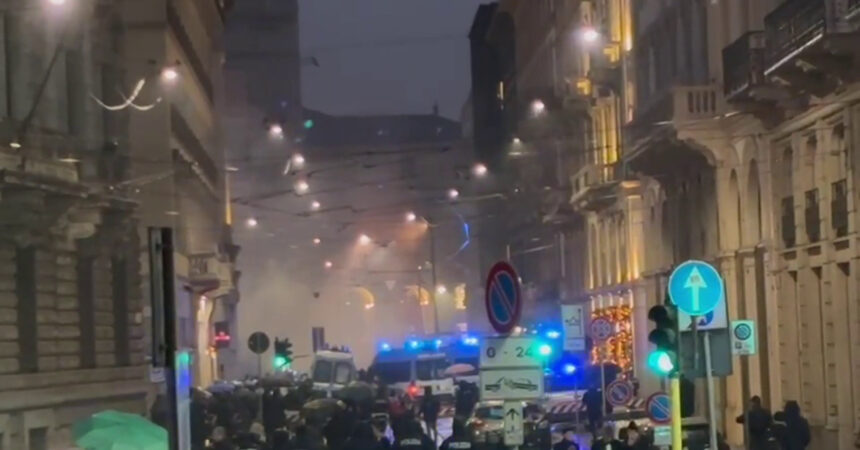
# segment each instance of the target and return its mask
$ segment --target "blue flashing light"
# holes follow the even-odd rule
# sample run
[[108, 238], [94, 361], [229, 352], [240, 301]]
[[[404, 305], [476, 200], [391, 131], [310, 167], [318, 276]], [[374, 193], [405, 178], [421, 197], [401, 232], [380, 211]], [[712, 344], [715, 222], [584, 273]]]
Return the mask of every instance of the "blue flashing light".
[[548, 344], [542, 344], [538, 347], [538, 351], [539, 355], [546, 357], [546, 356], [550, 356], [553, 352], [553, 351], [552, 347]]
[[559, 331], [555, 330], [548, 330], [546, 333], [546, 337], [550, 339], [558, 339], [561, 337], [561, 333]]
[[567, 375], [571, 375], [575, 373], [576, 371], [576, 366], [573, 364], [568, 363], [563, 366], [563, 372]]
[[433, 344], [435, 345], [433, 346], [437, 349], [441, 348], [443, 344], [443, 341], [440, 339], [436, 339]]
[[422, 343], [420, 341], [416, 340], [409, 340], [407, 343], [408, 348], [413, 350], [417, 350], [421, 348], [422, 347]]
[[386, 352], [391, 350], [392, 348], [390, 344], [386, 343], [382, 343], [380, 346], [380, 350]]
[[470, 336], [466, 336], [462, 338], [462, 343], [467, 346], [477, 346], [479, 345], [479, 341], [477, 337]]

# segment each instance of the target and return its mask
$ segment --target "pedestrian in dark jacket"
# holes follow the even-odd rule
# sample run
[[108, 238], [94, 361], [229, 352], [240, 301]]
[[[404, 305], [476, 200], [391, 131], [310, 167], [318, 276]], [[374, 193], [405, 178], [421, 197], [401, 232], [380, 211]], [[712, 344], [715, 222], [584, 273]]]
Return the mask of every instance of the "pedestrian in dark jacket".
[[459, 418], [455, 418], [453, 423], [452, 430], [452, 435], [443, 441], [440, 447], [440, 450], [471, 450], [473, 447], [473, 441], [466, 428], [463, 420]]
[[750, 401], [749, 409], [747, 412], [747, 420], [743, 414], [737, 417], [736, 421], [740, 424], [747, 423], [750, 439], [749, 446], [750, 450], [767, 450], [773, 419], [770, 411], [762, 406], [761, 398], [758, 396], [753, 396]]
[[798, 403], [795, 401], [787, 401], [782, 412], [777, 412], [774, 416], [774, 420], [773, 431], [776, 438], [783, 450], [805, 450], [811, 441], [811, 435], [808, 421], [802, 417]]
[[591, 450], [626, 450], [626, 448], [622, 442], [615, 438], [614, 428], [608, 425], [602, 429], [601, 435], [591, 442]]
[[438, 417], [441, 407], [439, 400], [433, 395], [431, 386], [427, 386], [424, 390], [424, 395], [421, 402], [421, 413], [425, 422], [427, 433], [435, 444], [438, 439], [438, 432], [437, 423]]
[[326, 448], [324, 440], [319, 432], [307, 425], [301, 425], [296, 429], [296, 433], [291, 446], [294, 450], [323, 450]]
[[370, 423], [366, 422], [362, 422], [357, 424], [351, 436], [344, 445], [345, 450], [381, 450], [382, 447], [377, 439]]
[[557, 443], [553, 445], [552, 450], [580, 450], [579, 444], [575, 442], [575, 433], [572, 431], [566, 431], [563, 435], [561, 440]]
[[646, 436], [641, 432], [638, 426], [635, 422], [631, 421], [626, 429], [626, 435], [622, 441], [622, 442], [627, 450], [649, 450], [651, 447]]
[[417, 420], [413, 420], [406, 424], [406, 428], [404, 436], [395, 443], [394, 449], [399, 450], [435, 450], [436, 446], [422, 430], [421, 425]]

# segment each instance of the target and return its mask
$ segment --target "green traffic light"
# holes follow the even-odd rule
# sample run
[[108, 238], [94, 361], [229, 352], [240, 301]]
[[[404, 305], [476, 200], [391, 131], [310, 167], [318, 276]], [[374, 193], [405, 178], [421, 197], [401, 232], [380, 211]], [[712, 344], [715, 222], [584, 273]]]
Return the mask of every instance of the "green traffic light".
[[661, 350], [655, 350], [648, 356], [648, 366], [658, 374], [661, 375], [667, 375], [675, 370], [675, 364], [672, 357], [668, 352]]
[[309, 129], [313, 128], [314, 124], [314, 121], [310, 119], [304, 121], [303, 125], [305, 129]]
[[286, 366], [288, 363], [287, 358], [286, 358], [282, 356], [276, 356], [274, 359], [273, 364], [275, 368], [280, 368]]

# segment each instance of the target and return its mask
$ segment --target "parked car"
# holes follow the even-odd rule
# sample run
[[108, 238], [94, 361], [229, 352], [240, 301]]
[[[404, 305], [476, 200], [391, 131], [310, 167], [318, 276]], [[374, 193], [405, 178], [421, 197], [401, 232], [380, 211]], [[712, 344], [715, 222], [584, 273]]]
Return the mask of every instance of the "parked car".
[[[467, 428], [473, 435], [475, 443], [480, 447], [494, 447], [503, 443], [504, 435], [504, 412], [503, 402], [499, 401], [478, 402], [472, 415], [467, 422]], [[545, 418], [544, 410], [539, 404], [531, 402], [522, 402], [523, 410], [524, 434], [524, 444], [520, 449], [547, 449], [551, 444], [551, 436], [548, 422]]]

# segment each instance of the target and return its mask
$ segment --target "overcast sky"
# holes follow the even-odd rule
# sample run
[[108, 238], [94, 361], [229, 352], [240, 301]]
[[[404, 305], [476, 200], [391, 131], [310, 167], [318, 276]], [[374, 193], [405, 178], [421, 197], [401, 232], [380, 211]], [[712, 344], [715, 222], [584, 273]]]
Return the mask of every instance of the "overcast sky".
[[321, 67], [306, 67], [303, 72], [303, 101], [305, 106], [336, 114], [409, 113], [430, 113], [434, 102], [438, 102], [441, 114], [457, 120], [469, 90], [469, 50], [467, 34], [478, 5], [489, 0], [300, 0], [301, 47], [304, 55], [317, 57]]

